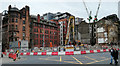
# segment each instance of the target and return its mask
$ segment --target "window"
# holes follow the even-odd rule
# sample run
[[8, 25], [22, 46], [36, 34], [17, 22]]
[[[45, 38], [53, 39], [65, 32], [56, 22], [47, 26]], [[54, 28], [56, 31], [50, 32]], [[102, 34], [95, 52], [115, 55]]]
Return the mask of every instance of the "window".
[[11, 18], [9, 18], [9, 22], [11, 22]]
[[42, 40], [40, 40], [40, 44], [42, 44]]
[[14, 29], [14, 25], [12, 25], [12, 29]]
[[16, 14], [16, 17], [18, 17], [18, 14]]
[[45, 40], [45, 44], [49, 44], [49, 41], [47, 40]]
[[23, 36], [23, 40], [25, 40], [25, 36]]
[[54, 29], [57, 30], [57, 28]]
[[45, 38], [49, 38], [49, 36], [47, 35], [45, 35]]
[[16, 24], [16, 31], [18, 27]]
[[45, 33], [48, 34], [48, 30], [45, 30]]
[[42, 29], [40, 29], [40, 33], [42, 33]]
[[47, 26], [45, 26], [45, 28], [50, 28]]
[[53, 34], [52, 30], [51, 32], [50, 30], [50, 34]]
[[53, 39], [53, 36], [50, 36], [50, 39]]
[[18, 21], [18, 19], [16, 19], [16, 24]]
[[38, 32], [38, 28], [34, 28], [34, 32]]
[[37, 26], [39, 25], [35, 23], [35, 26]]
[[38, 33], [38, 29], [37, 27], [37, 31]]
[[54, 41], [54, 44], [57, 44], [57, 41]]
[[57, 35], [57, 32], [54, 32], [54, 35]]
[[40, 24], [39, 26], [42, 27], [44, 26]]
[[38, 43], [38, 39], [36, 40], [34, 40], [34, 45], [37, 45]]
[[23, 31], [23, 36], [25, 36], [25, 33]]
[[43, 34], [40, 34], [40, 38], [43, 38]]
[[12, 18], [12, 22], [14, 22], [14, 18]]
[[57, 39], [57, 36], [54, 36], [54, 39]]
[[23, 24], [25, 24], [25, 20], [23, 20]]
[[25, 26], [23, 26], [23, 31], [25, 31]]
[[17, 38], [15, 38], [15, 41], [17, 41]]
[[38, 34], [36, 34], [36, 35], [38, 39]]

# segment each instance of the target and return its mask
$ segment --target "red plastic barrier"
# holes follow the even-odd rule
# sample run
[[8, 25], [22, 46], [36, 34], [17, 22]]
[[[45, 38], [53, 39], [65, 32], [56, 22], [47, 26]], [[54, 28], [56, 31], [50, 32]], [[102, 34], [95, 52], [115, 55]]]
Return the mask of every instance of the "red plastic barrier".
[[12, 58], [13, 53], [9, 53], [8, 57], [9, 55], [9, 58]]
[[42, 55], [46, 55], [46, 52], [42, 52], [41, 56]]
[[30, 55], [30, 52], [27, 52], [26, 55]]
[[86, 54], [86, 51], [81, 51], [81, 54]]
[[100, 51], [101, 50], [97, 50], [98, 54]]
[[5, 55], [7, 55], [7, 53], [5, 52], [2, 53]]
[[94, 53], [94, 51], [92, 50], [90, 50], [90, 53]]
[[70, 52], [65, 52], [65, 55], [74, 55], [74, 52], [72, 51]]
[[23, 53], [20, 53], [20, 55], [23, 55]]
[[15, 62], [16, 58], [16, 54], [10, 53], [9, 52], [9, 56], [8, 54], [9, 58], [12, 58]]
[[12, 57], [15, 61], [16, 59], [16, 54], [11, 55], [14, 57]]
[[33, 56], [34, 55], [37, 55], [38, 53], [39, 52], [34, 52]]
[[106, 49], [103, 49], [103, 52], [106, 52]]
[[52, 52], [52, 55], [58, 55], [58, 52]]

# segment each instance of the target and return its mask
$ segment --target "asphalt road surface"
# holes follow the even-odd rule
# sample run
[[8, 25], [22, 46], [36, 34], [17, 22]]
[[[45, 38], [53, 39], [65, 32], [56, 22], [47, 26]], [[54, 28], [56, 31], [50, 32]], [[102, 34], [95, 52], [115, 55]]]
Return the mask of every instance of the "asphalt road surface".
[[[22, 58], [20, 59], [16, 59], [18, 60], [14, 61], [11, 59], [7, 60], [7, 57], [6, 60], [4, 60], [6, 59], [2, 60], [2, 64], [109, 64], [110, 62], [110, 53], [108, 52], [104, 52], [106, 53], [98, 53], [90, 54], [76, 55], [62, 56], [22, 56]], [[120, 63], [120, 53], [119, 55], [119, 65]]]

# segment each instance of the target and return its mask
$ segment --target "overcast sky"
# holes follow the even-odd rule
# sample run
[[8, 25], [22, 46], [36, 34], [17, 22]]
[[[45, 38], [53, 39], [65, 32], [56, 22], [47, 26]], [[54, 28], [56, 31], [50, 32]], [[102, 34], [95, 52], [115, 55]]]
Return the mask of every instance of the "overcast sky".
[[[30, 14], [35, 15], [39, 14], [41, 15], [45, 13], [52, 12], [50, 13], [63, 12], [68, 12], [72, 14], [77, 17], [84, 18], [86, 20], [88, 16], [84, 6], [82, 0], [0, 0], [0, 12], [4, 11], [2, 10], [7, 10], [9, 5], [12, 5], [13, 8], [15, 6], [20, 9], [22, 8], [26, 5], [28, 5], [30, 8]], [[113, 14], [118, 14], [118, 1], [120, 0], [100, 0], [102, 1], [101, 4], [100, 9], [98, 15], [98, 19], [100, 19], [104, 17], [105, 16]], [[92, 15], [93, 17], [96, 13], [96, 12], [98, 5], [99, 0], [83, 0], [85, 1], [89, 11], [92, 11]]]

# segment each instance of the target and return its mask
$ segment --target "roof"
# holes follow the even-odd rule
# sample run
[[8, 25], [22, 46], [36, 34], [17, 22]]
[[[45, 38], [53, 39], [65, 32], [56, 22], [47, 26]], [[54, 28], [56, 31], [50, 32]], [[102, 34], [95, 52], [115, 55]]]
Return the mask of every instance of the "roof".
[[19, 9], [15, 7], [14, 7], [9, 10], [11, 11], [19, 11]]

